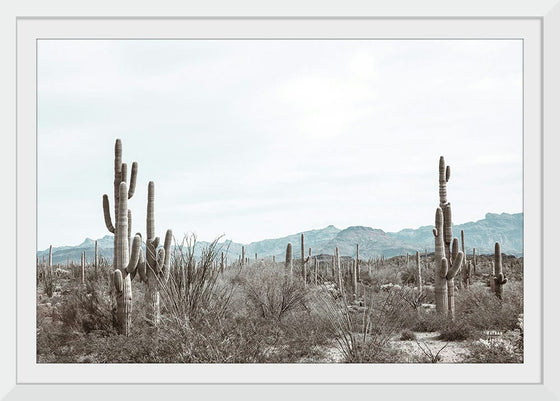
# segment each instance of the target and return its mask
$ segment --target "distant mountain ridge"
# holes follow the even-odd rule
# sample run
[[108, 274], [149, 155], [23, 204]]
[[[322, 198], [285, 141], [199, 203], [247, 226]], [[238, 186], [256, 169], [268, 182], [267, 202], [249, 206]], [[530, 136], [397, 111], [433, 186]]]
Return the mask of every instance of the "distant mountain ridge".
[[[363, 226], [352, 226], [342, 230], [331, 225], [324, 228], [304, 231], [306, 256], [311, 246], [313, 255], [324, 254], [331, 254], [337, 245], [341, 255], [356, 256], [356, 244], [359, 244], [360, 258], [368, 259], [382, 256], [389, 257], [426, 250], [433, 253], [434, 241], [432, 230], [433, 226], [423, 226], [416, 229], [404, 229], [397, 232], [390, 232]], [[465, 235], [465, 246], [470, 254], [475, 247], [478, 254], [493, 253], [495, 242], [500, 242], [503, 253], [519, 256], [523, 255], [523, 213], [510, 214], [506, 213], [487, 213], [484, 219], [453, 226], [453, 235], [459, 238], [461, 229]], [[226, 253], [229, 261], [237, 260], [244, 244], [246, 258], [254, 259], [256, 253], [259, 258], [275, 256], [277, 261], [284, 260], [287, 243], [292, 242], [294, 258], [300, 258], [301, 253], [300, 242], [302, 232], [274, 239], [267, 239], [246, 244], [237, 243], [227, 240], [219, 244], [220, 250]], [[53, 247], [53, 263], [80, 262], [81, 254], [84, 250], [89, 261], [93, 258], [95, 241], [87, 237], [82, 243], [76, 246]], [[100, 255], [111, 261], [113, 253], [113, 235], [107, 235], [98, 240], [98, 250]], [[200, 256], [202, 248], [210, 243], [198, 240], [194, 255]], [[48, 249], [36, 252], [38, 259], [48, 258]]]

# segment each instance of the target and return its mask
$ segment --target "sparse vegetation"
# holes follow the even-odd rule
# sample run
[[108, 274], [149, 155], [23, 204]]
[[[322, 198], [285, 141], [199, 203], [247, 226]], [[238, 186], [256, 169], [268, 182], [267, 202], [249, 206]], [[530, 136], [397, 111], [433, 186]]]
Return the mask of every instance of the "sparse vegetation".
[[[403, 255], [391, 258], [359, 259], [357, 244], [355, 259], [341, 255], [338, 247], [320, 261], [305, 249], [301, 234], [301, 259], [293, 260], [292, 244], [287, 244], [285, 259], [278, 262], [255, 255], [254, 260], [245, 257], [245, 247], [227, 263], [228, 247], [218, 239], [200, 249], [195, 235], [186, 235], [181, 242], [173, 244], [172, 230], [167, 230], [163, 247], [155, 236], [153, 183], [149, 184], [146, 244], [139, 233], [132, 238], [129, 228], [130, 214], [126, 201], [134, 193], [137, 165], [133, 164], [129, 187], [127, 183], [126, 164], [121, 162], [121, 144], [118, 140], [115, 146], [115, 226], [111, 220], [108, 197], [104, 196], [104, 215], [107, 227], [115, 236], [114, 266], [98, 256], [96, 242], [93, 263], [88, 264], [85, 253], [81, 254], [81, 265], [52, 266], [52, 246], [48, 263], [37, 261], [37, 362], [59, 363], [294, 363], [298, 362], [401, 363], [406, 362], [435, 363], [445, 361], [453, 347], [461, 347], [466, 355], [457, 362], [492, 363], [518, 363], [523, 361], [523, 259], [503, 256], [497, 242], [494, 255], [468, 255], [464, 250], [465, 233], [461, 233], [462, 251], [451, 235], [451, 211], [446, 196], [446, 184], [450, 172], [440, 160], [440, 206], [436, 211], [435, 253], [421, 255], [418, 251], [413, 264]], [[470, 269], [462, 276], [457, 274], [462, 266]]]

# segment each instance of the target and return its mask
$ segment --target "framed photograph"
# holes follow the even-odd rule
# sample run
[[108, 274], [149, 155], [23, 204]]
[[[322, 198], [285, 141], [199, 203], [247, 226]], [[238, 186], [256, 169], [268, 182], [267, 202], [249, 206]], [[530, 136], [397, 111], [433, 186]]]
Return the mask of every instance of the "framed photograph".
[[347, 391], [437, 399], [451, 391], [459, 397], [538, 395], [539, 399], [558, 399], [558, 387], [552, 380], [558, 349], [552, 340], [559, 321], [553, 312], [554, 258], [552, 252], [556, 194], [552, 189], [558, 98], [560, 4], [544, 1], [493, 8], [490, 4], [453, 8], [435, 1], [421, 8], [372, 5], [265, 10], [247, 3], [234, 11], [195, 5], [196, 13], [177, 4], [164, 10], [146, 5], [135, 15], [124, 15], [113, 6], [78, 11], [22, 12], [15, 7], [7, 13], [12, 31], [5, 49], [15, 55], [5, 109], [13, 111], [6, 150], [14, 197], [5, 208], [13, 215], [11, 269], [4, 292], [14, 327], [5, 337], [6, 399], [41, 397], [90, 397], [194, 393], [242, 396], [249, 388], [254, 394], [288, 396], [309, 390], [342, 395]]

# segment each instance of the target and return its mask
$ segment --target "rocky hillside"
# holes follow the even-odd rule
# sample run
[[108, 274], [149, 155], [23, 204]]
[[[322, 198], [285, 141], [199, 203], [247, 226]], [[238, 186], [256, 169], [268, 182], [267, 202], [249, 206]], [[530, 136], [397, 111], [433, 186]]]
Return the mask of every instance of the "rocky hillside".
[[[382, 256], [389, 257], [426, 249], [433, 252], [434, 241], [432, 231], [433, 226], [425, 226], [415, 229], [406, 229], [392, 233], [370, 227], [354, 226], [341, 230], [331, 225], [324, 228], [304, 232], [306, 253], [310, 246], [314, 255], [321, 254], [331, 255], [335, 247], [339, 247], [341, 255], [356, 256], [356, 244], [359, 244], [361, 258], [370, 258]], [[478, 253], [493, 253], [494, 242], [500, 242], [504, 253], [519, 256], [523, 254], [523, 213], [512, 214], [504, 213], [500, 214], [488, 213], [483, 220], [454, 225], [453, 230], [455, 236], [460, 237], [460, 231], [464, 230], [467, 250], [472, 253], [472, 248], [476, 248]], [[288, 236], [245, 244], [246, 257], [254, 259], [256, 253], [259, 258], [275, 256], [279, 260], [283, 260], [287, 244], [291, 242], [294, 249], [294, 257], [299, 258], [301, 253], [300, 246], [300, 232]], [[89, 260], [93, 257], [94, 247], [94, 240], [87, 238], [84, 242], [75, 246], [53, 247], [53, 263], [79, 262], [81, 253], [85, 251]], [[225, 251], [230, 261], [237, 260], [241, 252], [242, 244], [228, 240], [220, 244], [220, 251]], [[99, 254], [112, 261], [113, 247], [113, 236], [108, 235], [98, 240]], [[195, 254], [200, 255], [201, 249], [209, 243], [201, 241], [197, 243]], [[48, 249], [37, 252], [38, 259], [48, 258]]]

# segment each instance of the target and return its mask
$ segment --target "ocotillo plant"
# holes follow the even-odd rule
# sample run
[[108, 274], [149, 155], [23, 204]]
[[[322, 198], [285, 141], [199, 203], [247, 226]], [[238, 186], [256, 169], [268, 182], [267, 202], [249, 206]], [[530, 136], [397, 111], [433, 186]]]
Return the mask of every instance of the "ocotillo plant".
[[495, 251], [494, 260], [495, 258], [494, 267], [494, 276], [493, 278], [495, 285], [494, 287], [496, 296], [501, 300], [503, 297], [503, 285], [505, 285], [508, 280], [503, 272], [502, 261], [502, 257], [500, 244], [497, 241], [495, 244]]
[[472, 260], [473, 266], [472, 273], [473, 275], [476, 274], [476, 267], [477, 263], [476, 254], [476, 248], [473, 248], [473, 255]]
[[97, 277], [98, 273], [99, 262], [98, 257], [98, 242], [96, 239], [95, 243], [94, 260], [94, 268], [95, 274]]
[[[124, 210], [124, 216], [119, 216], [119, 202], [130, 199], [134, 195], [136, 183], [137, 171], [138, 166], [136, 162], [133, 162], [129, 185], [127, 194], [121, 197], [119, 189], [121, 182], [127, 182], [127, 164], [122, 162], [122, 144], [120, 139], [117, 139], [115, 143], [114, 172], [114, 197], [115, 225], [113, 225], [110, 212], [109, 199], [107, 194], [103, 194], [103, 206], [105, 223], [108, 231], [114, 234], [114, 251], [113, 264], [116, 269], [117, 247], [117, 238], [116, 231], [118, 228], [119, 221], [124, 221], [124, 217], [128, 218], [130, 214], [128, 210]], [[127, 228], [125, 235], [128, 234], [127, 244], [130, 240], [130, 233]], [[127, 227], [131, 225], [127, 219]], [[128, 244], [129, 250], [130, 248], [130, 244]]]
[[292, 252], [292, 245], [293, 244], [289, 243], [287, 245], [285, 263], [285, 272], [290, 274], [290, 277], [293, 273], [293, 269]]
[[85, 273], [86, 259], [86, 255], [85, 250], [82, 254], [81, 265], [81, 284], [84, 285], [85, 283]]
[[160, 242], [160, 238], [155, 236], [155, 195], [154, 182], [150, 180], [148, 187], [146, 231], [147, 232], [145, 261], [139, 267], [139, 275], [141, 280], [147, 284], [145, 295], [146, 302], [149, 308], [147, 315], [148, 322], [158, 327], [160, 319], [160, 291], [162, 286], [166, 285], [170, 275], [170, 262], [171, 250], [172, 232], [169, 228], [166, 233], [163, 248], [158, 248]]

